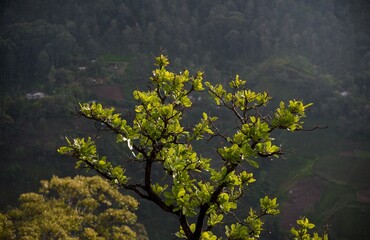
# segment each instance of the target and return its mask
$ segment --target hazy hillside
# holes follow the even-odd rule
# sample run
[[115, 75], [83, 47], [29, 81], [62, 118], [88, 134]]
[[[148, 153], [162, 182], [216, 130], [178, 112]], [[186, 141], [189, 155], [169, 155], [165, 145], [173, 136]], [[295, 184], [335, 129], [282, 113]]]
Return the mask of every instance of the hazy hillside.
[[[276, 239], [281, 239], [280, 233], [286, 231], [290, 221], [297, 215], [306, 214], [320, 225], [329, 224], [332, 239], [365, 239], [370, 233], [366, 224], [369, 220], [370, 204], [370, 151], [368, 147], [370, 142], [370, 5], [367, 1], [331, 0], [312, 1], [302, 0], [191, 0], [187, 1], [149, 0], [136, 1], [116, 0], [69, 1], [11, 0], [0, 2], [0, 191], [0, 207], [4, 208], [15, 200], [20, 193], [35, 190], [40, 180], [54, 175], [75, 175], [74, 163], [58, 156], [55, 149], [62, 144], [65, 135], [76, 136], [87, 134], [104, 137], [104, 133], [94, 131], [94, 126], [86, 126], [85, 122], [71, 114], [77, 101], [100, 101], [126, 112], [135, 104], [131, 94], [132, 90], [146, 87], [154, 56], [161, 52], [169, 55], [173, 69], [205, 70], [206, 81], [224, 82], [237, 73], [253, 88], [268, 90], [278, 104], [281, 99], [296, 98], [315, 103], [309, 115], [308, 124], [329, 125], [329, 129], [302, 133], [292, 138], [283, 136], [287, 150], [286, 160], [280, 160], [269, 163], [258, 174], [264, 180], [257, 192], [269, 192], [280, 196], [282, 209], [281, 222], [272, 223]], [[152, 221], [151, 207], [142, 203], [141, 218], [152, 239], [172, 238], [165, 233], [172, 228], [170, 218], [167, 224]], [[114, 156], [120, 150], [102, 141], [104, 150]], [[202, 99], [198, 107], [208, 108], [207, 99]]]

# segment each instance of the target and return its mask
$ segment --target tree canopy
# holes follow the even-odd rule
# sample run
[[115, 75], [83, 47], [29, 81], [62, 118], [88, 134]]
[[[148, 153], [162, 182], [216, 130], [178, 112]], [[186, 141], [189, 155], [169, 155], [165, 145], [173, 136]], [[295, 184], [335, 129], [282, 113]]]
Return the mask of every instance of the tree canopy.
[[[260, 207], [237, 212], [238, 201], [255, 181], [251, 168], [258, 168], [260, 159], [278, 157], [284, 153], [277, 144], [271, 134], [279, 129], [292, 132], [302, 130], [305, 111], [313, 104], [305, 104], [301, 101], [291, 100], [287, 103], [282, 102], [275, 111], [268, 110], [267, 106], [271, 98], [267, 92], [256, 92], [244, 87], [247, 81], [240, 79], [238, 75], [226, 86], [203, 81], [203, 72], [199, 71], [193, 75], [186, 69], [178, 74], [168, 70], [169, 59], [161, 54], [155, 61], [156, 68], [150, 77], [151, 87], [148, 91], [135, 90], [133, 94], [138, 103], [135, 107], [135, 114], [131, 124], [112, 108], [106, 108], [98, 103], [81, 103], [78, 108], [78, 113], [88, 119], [99, 122], [105, 129], [110, 130], [115, 134], [117, 144], [125, 144], [131, 153], [127, 161], [134, 161], [143, 166], [143, 177], [138, 179], [130, 178], [125, 173], [124, 163], [117, 164], [98, 154], [95, 142], [90, 138], [81, 138], [67, 139], [68, 145], [58, 148], [59, 153], [77, 158], [77, 167], [91, 168], [117, 186], [134, 192], [140, 197], [153, 202], [164, 211], [176, 215], [180, 226], [176, 237], [188, 239], [218, 239], [225, 236], [229, 239], [258, 239], [263, 229], [262, 216], [279, 214], [277, 198], [264, 196], [260, 199]], [[186, 114], [192, 114], [193, 95], [206, 89], [209, 93], [211, 98], [218, 108], [227, 110], [230, 115], [230, 122], [237, 122], [232, 129], [222, 127], [217, 124], [217, 117], [202, 113], [198, 122], [193, 124], [186, 122]], [[299, 227], [291, 229], [295, 239], [311, 239], [308, 230], [314, 227], [305, 217], [297, 221]], [[201, 152], [195, 150], [199, 141], [216, 141], [215, 157], [207, 157]], [[214, 231], [218, 226], [225, 226], [224, 234], [219, 234]], [[225, 221], [225, 216], [233, 216], [233, 221]], [[323, 239], [315, 234], [312, 239]]]
[[89, 239], [93, 240], [116, 239], [138, 239], [143, 240], [147, 239], [145, 230], [143, 226], [137, 222], [137, 217], [134, 212], [138, 206], [138, 202], [132, 197], [127, 195], [123, 195], [114, 187], [105, 180], [98, 176], [90, 177], [77, 176], [73, 178], [68, 177], [61, 178], [55, 176], [48, 180], [41, 181], [41, 187], [37, 193], [33, 192], [22, 194], [19, 198], [19, 207], [12, 208], [4, 214], [0, 214], [0, 239]]

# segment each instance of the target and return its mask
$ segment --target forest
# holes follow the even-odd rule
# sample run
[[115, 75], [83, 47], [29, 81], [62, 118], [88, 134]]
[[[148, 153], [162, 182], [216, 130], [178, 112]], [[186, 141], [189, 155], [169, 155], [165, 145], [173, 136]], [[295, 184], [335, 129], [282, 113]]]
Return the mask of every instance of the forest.
[[[100, 146], [112, 158], [121, 159], [131, 154], [117, 145], [108, 144], [113, 137], [75, 114], [78, 102], [99, 102], [128, 114], [136, 103], [132, 91], [147, 88], [155, 57], [161, 54], [169, 55], [173, 71], [181, 71], [185, 68], [193, 72], [204, 71], [204, 79], [212, 83], [227, 84], [236, 73], [246, 80], [249, 88], [266, 91], [272, 96], [272, 107], [278, 107], [280, 100], [298, 99], [313, 104], [304, 123], [309, 127], [326, 126], [312, 131], [302, 131], [293, 136], [283, 133], [276, 136], [283, 140], [284, 158], [264, 161], [254, 174], [260, 181], [253, 187], [247, 202], [241, 204], [247, 206], [261, 195], [273, 195], [279, 198], [281, 214], [268, 223], [269, 232], [268, 239], [283, 239], [296, 219], [305, 214], [318, 227], [328, 226], [329, 239], [367, 239], [370, 235], [368, 226], [370, 209], [370, 151], [368, 147], [370, 142], [370, 3], [364, 0], [351, 1], [347, 0], [275, 0], [191, 0], [185, 1], [151, 0], [132, 1], [122, 0], [62, 1], [21, 0], [5, 0], [0, 3], [0, 205], [1, 212], [16, 206], [19, 194], [38, 191], [40, 181], [50, 179], [54, 176], [62, 177], [91, 174], [75, 168], [73, 161], [58, 154], [57, 149], [65, 143], [65, 136], [79, 137], [85, 135], [93, 136]], [[154, 208], [149, 202], [141, 201], [137, 210], [138, 222], [144, 226], [150, 239], [175, 239], [176, 220]], [[195, 95], [195, 112], [217, 113], [219, 109], [210, 107], [211, 98]], [[220, 122], [226, 126], [230, 123], [227, 115], [219, 115]], [[189, 122], [196, 121], [188, 115]], [[162, 215], [162, 221], [155, 220]]]

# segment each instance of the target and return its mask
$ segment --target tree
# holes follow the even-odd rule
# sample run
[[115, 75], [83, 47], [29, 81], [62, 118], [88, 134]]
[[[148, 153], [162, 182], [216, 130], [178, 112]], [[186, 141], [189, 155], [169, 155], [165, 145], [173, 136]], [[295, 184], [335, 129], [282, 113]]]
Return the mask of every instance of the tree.
[[33, 192], [22, 194], [19, 199], [20, 206], [9, 210], [6, 214], [0, 214], [0, 239], [92, 239], [96, 240], [113, 239], [147, 239], [144, 227], [137, 223], [137, 218], [134, 212], [139, 203], [131, 196], [123, 195], [115, 188], [102, 178], [97, 176], [91, 177], [85, 177], [81, 176], [61, 178], [54, 176], [49, 181], [45, 180], [41, 181], [41, 187], [38, 193]]
[[[262, 216], [279, 214], [277, 199], [265, 196], [260, 199], [260, 210], [251, 208], [242, 216], [236, 216], [237, 203], [250, 184], [256, 181], [252, 173], [244, 169], [259, 166], [258, 159], [276, 157], [284, 154], [274, 142], [271, 133], [279, 129], [294, 132], [302, 129], [302, 119], [305, 115], [305, 111], [311, 104], [304, 105], [302, 101], [291, 100], [287, 106], [283, 101], [272, 115], [266, 113], [264, 109], [271, 99], [267, 92], [258, 93], [244, 87], [246, 81], [240, 79], [238, 75], [229, 84], [229, 89], [220, 84], [213, 85], [207, 81], [203, 86], [203, 72], [197, 72], [193, 77], [187, 69], [177, 74], [167, 70], [169, 59], [161, 54], [156, 60], [156, 68], [150, 78], [152, 86], [147, 92], [135, 90], [133, 94], [138, 103], [135, 108], [135, 116], [131, 125], [111, 108], [105, 108], [99, 103], [84, 103], [79, 105], [78, 112], [84, 117], [98, 122], [117, 136], [117, 144], [125, 143], [132, 154], [131, 160], [143, 165], [144, 170], [142, 180], [130, 179], [125, 173], [125, 169], [119, 165], [114, 164], [98, 154], [94, 141], [90, 138], [67, 139], [68, 145], [58, 148], [59, 153], [77, 158], [77, 167], [90, 168], [121, 188], [133, 191], [140, 197], [154, 203], [164, 211], [176, 215], [179, 220], [180, 228], [176, 236], [187, 239], [219, 239], [214, 230], [218, 226], [225, 225], [225, 234], [228, 239], [258, 239], [263, 229]], [[234, 133], [230, 133], [230, 129], [222, 129], [217, 123], [217, 118], [203, 112], [200, 120], [191, 127], [186, 127], [186, 117], [192, 109], [192, 94], [203, 91], [205, 86], [218, 107], [225, 109], [237, 120]], [[208, 158], [194, 150], [199, 141], [214, 141], [218, 139], [217, 158]], [[303, 219], [305, 230], [302, 226], [291, 230], [296, 239], [311, 239], [308, 230], [314, 225]], [[223, 223], [226, 215], [235, 216], [234, 223]], [[316, 234], [312, 239], [326, 239], [326, 235], [320, 237]], [[161, 178], [154, 177], [159, 171]], [[306, 238], [299, 237], [305, 233]]]

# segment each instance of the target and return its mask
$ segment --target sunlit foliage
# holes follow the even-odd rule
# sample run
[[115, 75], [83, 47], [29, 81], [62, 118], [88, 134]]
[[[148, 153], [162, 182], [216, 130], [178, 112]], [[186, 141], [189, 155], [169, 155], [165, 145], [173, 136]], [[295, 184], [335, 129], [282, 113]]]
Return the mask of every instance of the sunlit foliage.
[[[124, 167], [114, 164], [105, 157], [98, 154], [95, 143], [91, 138], [83, 138], [67, 139], [68, 146], [61, 147], [58, 151], [62, 154], [77, 158], [77, 167], [85, 167], [93, 169], [119, 187], [134, 191], [138, 196], [153, 202], [163, 210], [177, 216], [181, 227], [175, 236], [187, 239], [221, 239], [214, 231], [215, 227], [225, 225], [224, 237], [231, 239], [258, 239], [263, 229], [263, 216], [279, 214], [277, 198], [265, 196], [261, 198], [259, 209], [239, 210], [233, 223], [227, 224], [223, 221], [226, 215], [235, 217], [238, 206], [238, 200], [242, 197], [249, 185], [256, 181], [249, 167], [259, 167], [259, 158], [279, 157], [283, 153], [270, 134], [279, 129], [293, 132], [302, 129], [303, 119], [305, 111], [311, 104], [304, 105], [302, 101], [292, 100], [287, 104], [281, 102], [279, 108], [270, 114], [266, 112], [266, 107], [271, 98], [267, 92], [258, 93], [244, 87], [246, 82], [237, 76], [230, 82], [228, 87], [218, 84], [214, 85], [209, 82], [203, 83], [203, 72], [197, 72], [193, 77], [187, 69], [177, 74], [166, 69], [169, 63], [168, 57], [161, 55], [156, 58], [156, 68], [150, 77], [152, 88], [147, 91], [134, 91], [133, 95], [138, 102], [135, 108], [135, 115], [132, 123], [127, 122], [114, 108], [106, 108], [97, 103], [81, 103], [78, 109], [79, 113], [86, 118], [99, 122], [117, 135], [117, 144], [125, 144], [131, 152], [131, 160], [144, 165], [143, 180], [139, 182], [129, 179], [125, 173]], [[234, 133], [230, 134], [230, 129], [222, 129], [217, 124], [217, 118], [203, 112], [200, 120], [190, 128], [184, 119], [185, 113], [190, 111], [193, 104], [191, 95], [195, 92], [200, 92], [207, 89], [211, 97], [219, 108], [229, 111], [231, 121], [237, 122]], [[216, 151], [218, 158], [206, 158], [192, 147], [199, 141], [208, 140], [216, 141], [220, 140]], [[163, 177], [159, 179], [153, 177], [153, 168], [163, 169]]]
[[19, 207], [10, 209], [6, 214], [0, 214], [0, 239], [92, 239], [96, 240], [113, 239], [139, 239], [143, 240], [147, 239], [144, 227], [137, 223], [137, 217], [134, 211], [138, 208], [138, 203], [133, 197], [123, 195], [107, 181], [98, 176], [92, 177], [87, 177], [79, 176], [72, 178], [60, 178], [55, 176], [50, 180], [45, 180], [41, 181], [41, 187], [37, 193], [32, 192], [22, 194], [19, 198]]

